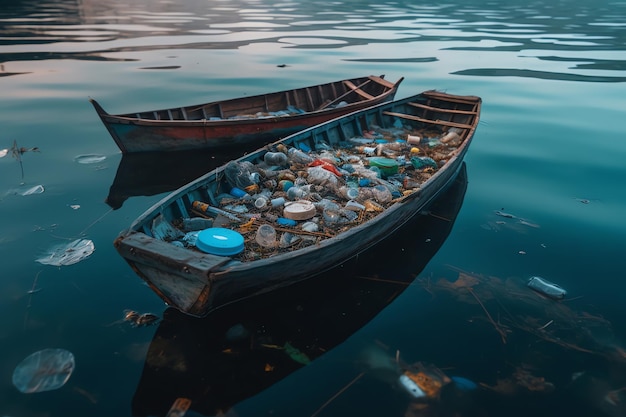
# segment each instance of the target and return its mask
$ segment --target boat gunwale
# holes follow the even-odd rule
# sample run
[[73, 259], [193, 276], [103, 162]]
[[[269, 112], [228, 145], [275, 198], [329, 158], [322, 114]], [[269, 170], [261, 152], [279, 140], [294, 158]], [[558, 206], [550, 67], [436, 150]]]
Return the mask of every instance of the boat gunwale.
[[[274, 92], [207, 102], [199, 104], [189, 105], [152, 110], [146, 110], [135, 113], [131, 112], [115, 114], [107, 112], [97, 100], [93, 98], [88, 99], [94, 106], [99, 116], [114, 121], [122, 122], [126, 121], [133, 124], [142, 125], [157, 125], [172, 124], [190, 126], [205, 126], [209, 124], [239, 124], [243, 122], [252, 123], [258, 123], [262, 121], [273, 121], [286, 118], [290, 119], [304, 118], [311, 115], [331, 113], [336, 110], [340, 110], [369, 103], [376, 103], [381, 100], [396, 92], [404, 77], [399, 78], [391, 87], [384, 83], [376, 81], [376, 77], [388, 82], [383, 76], [366, 76], [341, 80], [303, 87]], [[159, 120], [130, 116], [134, 114], [166, 112], [173, 110], [210, 106], [239, 101], [243, 102], [256, 99], [279, 96], [296, 91], [304, 91], [324, 85], [342, 83], [347, 80], [360, 80], [369, 79], [384, 88], [383, 92], [371, 98], [352, 102], [341, 108], [325, 108], [317, 110], [305, 111], [304, 113], [285, 116], [271, 116], [260, 118], [222, 119], [213, 120], [209, 119], [197, 119], [193, 120], [177, 119], [163, 119]]]

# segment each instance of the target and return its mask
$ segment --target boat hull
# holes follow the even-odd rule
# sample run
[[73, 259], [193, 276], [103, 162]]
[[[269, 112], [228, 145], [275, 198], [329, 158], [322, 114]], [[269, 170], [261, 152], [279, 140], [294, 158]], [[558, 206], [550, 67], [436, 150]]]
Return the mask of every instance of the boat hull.
[[[94, 99], [90, 100], [103, 123], [119, 148], [124, 153], [182, 151], [187, 150], [210, 149], [216, 150], [234, 148], [245, 150], [252, 150], [296, 132], [346, 114], [384, 102], [393, 100], [402, 79], [393, 84], [380, 77], [372, 76], [342, 81], [354, 87], [363, 86], [362, 89], [372, 86], [365, 98], [349, 90], [344, 99], [350, 99], [344, 106], [323, 108], [324, 104], [340, 98], [342, 90], [334, 85], [342, 82], [332, 83], [247, 98], [242, 98], [179, 108], [119, 115], [108, 114]], [[262, 109], [271, 109], [275, 111], [288, 106], [295, 101], [304, 109], [302, 113], [278, 116], [219, 118], [217, 114], [223, 115], [230, 107], [230, 113], [246, 115], [257, 113]], [[203, 115], [191, 120], [191, 114], [198, 109], [213, 109], [217, 107], [221, 110], [207, 114], [207, 110], [203, 110]], [[306, 96], [296, 101], [292, 96]], [[184, 119], [178, 114], [183, 114], [189, 119]]]

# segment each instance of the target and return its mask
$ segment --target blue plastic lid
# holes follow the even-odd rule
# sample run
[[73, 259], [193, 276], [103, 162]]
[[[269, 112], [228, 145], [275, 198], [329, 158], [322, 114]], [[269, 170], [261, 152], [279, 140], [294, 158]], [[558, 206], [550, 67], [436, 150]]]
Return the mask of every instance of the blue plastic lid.
[[225, 256], [235, 255], [241, 252], [244, 248], [244, 238], [240, 233], [226, 228], [209, 228], [201, 231], [198, 235], [196, 243], [196, 247], [202, 251], [211, 254]]

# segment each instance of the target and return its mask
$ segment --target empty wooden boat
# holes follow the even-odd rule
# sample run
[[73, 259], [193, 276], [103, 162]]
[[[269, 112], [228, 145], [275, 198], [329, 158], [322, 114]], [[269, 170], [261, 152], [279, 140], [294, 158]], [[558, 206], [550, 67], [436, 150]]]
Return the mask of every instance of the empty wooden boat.
[[106, 112], [95, 99], [90, 100], [103, 123], [123, 153], [232, 148], [236, 147], [242, 151], [255, 149], [267, 143], [339, 116], [383, 102], [393, 100], [402, 78], [394, 83], [385, 80], [383, 76], [371, 76], [348, 79], [306, 87], [266, 94], [171, 108], [113, 115]]

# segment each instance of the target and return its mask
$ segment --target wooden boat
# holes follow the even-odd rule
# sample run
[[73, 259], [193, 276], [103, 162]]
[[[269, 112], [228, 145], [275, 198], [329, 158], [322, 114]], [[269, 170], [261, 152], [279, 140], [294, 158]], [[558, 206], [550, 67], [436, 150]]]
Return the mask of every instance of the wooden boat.
[[378, 76], [363, 77], [343, 80], [307, 87], [253, 96], [166, 109], [114, 115], [107, 113], [95, 99], [89, 99], [122, 153], [206, 149], [237, 148], [241, 151], [252, 150], [272, 141], [339, 116], [383, 102], [393, 100], [402, 78], [394, 84]]
[[[233, 414], [238, 404], [263, 392], [304, 367], [314, 365], [315, 361], [349, 339], [401, 295], [421, 272], [447, 239], [462, 205], [467, 185], [466, 171], [464, 165], [453, 184], [429, 208], [430, 215], [416, 216], [402, 228], [362, 254], [357, 262], [350, 262], [328, 271], [318, 278], [299, 283], [268, 294], [222, 308], [201, 319], [188, 316], [173, 308], [166, 309], [146, 353], [143, 370], [132, 400], [132, 416], [166, 416], [180, 397], [189, 400], [189, 410], [204, 415]], [[282, 398], [284, 394], [274, 392], [275, 398]]]
[[[359, 254], [402, 226], [448, 187], [458, 173], [478, 123], [482, 99], [474, 96], [459, 96], [428, 90], [418, 95], [368, 108], [299, 132], [215, 169], [167, 196], [150, 208], [114, 241], [117, 250], [141, 278], [168, 304], [190, 315], [202, 316], [221, 306], [311, 278]], [[281, 166], [267, 164], [281, 155], [289, 161]], [[267, 240], [266, 230], [277, 235]], [[282, 198], [287, 202], [282, 206], [274, 207]]]

